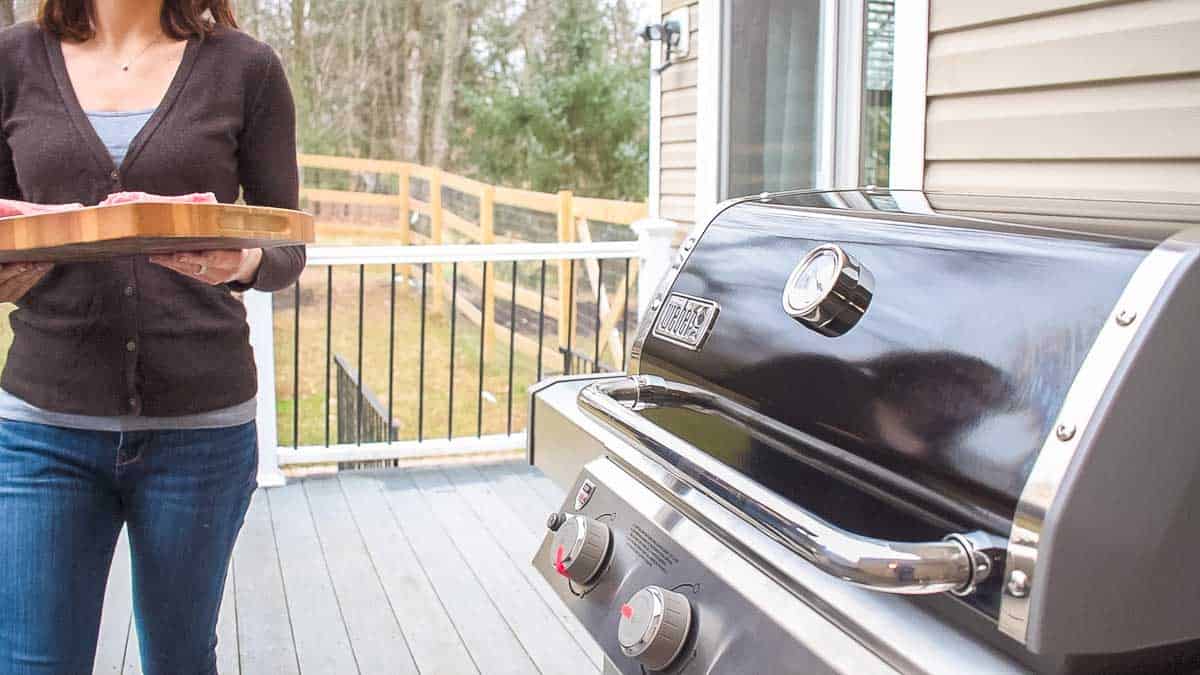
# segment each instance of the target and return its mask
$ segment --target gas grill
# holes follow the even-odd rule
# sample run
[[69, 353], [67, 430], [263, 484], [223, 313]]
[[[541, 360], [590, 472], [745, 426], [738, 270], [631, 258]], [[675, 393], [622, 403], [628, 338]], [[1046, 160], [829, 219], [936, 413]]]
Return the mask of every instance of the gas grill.
[[529, 459], [568, 490], [533, 562], [606, 653], [606, 673], [1129, 672], [1191, 671], [1200, 668], [1200, 591], [1194, 564], [1200, 555], [1200, 424], [1200, 359], [1195, 350], [1200, 308], [1200, 205], [978, 196], [871, 190], [772, 194], [724, 204], [686, 239], [641, 322], [628, 373], [551, 378], [533, 387]]

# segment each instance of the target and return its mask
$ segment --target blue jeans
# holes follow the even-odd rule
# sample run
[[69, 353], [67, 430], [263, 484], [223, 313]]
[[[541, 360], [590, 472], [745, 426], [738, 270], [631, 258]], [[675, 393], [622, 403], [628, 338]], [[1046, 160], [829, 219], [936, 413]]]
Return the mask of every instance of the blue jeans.
[[254, 422], [231, 428], [120, 433], [78, 430], [3, 420], [0, 424], [0, 675], [78, 675], [92, 672], [106, 581], [122, 523], [128, 528], [133, 578], [133, 605], [145, 675], [215, 673], [216, 622], [231, 553], [256, 483], [257, 443]]

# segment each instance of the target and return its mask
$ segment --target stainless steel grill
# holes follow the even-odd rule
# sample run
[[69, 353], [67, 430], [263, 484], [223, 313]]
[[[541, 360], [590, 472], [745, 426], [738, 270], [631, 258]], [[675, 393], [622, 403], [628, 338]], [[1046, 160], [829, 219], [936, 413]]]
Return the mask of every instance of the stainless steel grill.
[[1200, 669], [1200, 593], [1187, 562], [1200, 552], [1200, 531], [1186, 524], [1200, 503], [1200, 417], [1191, 413], [1200, 365], [1190, 344], [1200, 308], [1200, 205], [966, 196], [909, 192], [789, 192], [724, 205], [686, 240], [640, 327], [629, 374], [573, 376], [543, 381], [533, 391], [529, 459], [569, 489], [533, 561], [605, 650], [611, 672], [1077, 672]]

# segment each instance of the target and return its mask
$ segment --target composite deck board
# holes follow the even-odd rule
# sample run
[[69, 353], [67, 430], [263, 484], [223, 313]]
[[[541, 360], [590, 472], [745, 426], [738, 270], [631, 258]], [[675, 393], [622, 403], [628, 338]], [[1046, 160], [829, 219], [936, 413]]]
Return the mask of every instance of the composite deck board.
[[343, 675], [360, 672], [344, 622], [342, 612], [317, 535], [303, 485], [301, 481], [268, 491], [275, 537], [292, 626], [292, 630], [300, 671], [306, 675]]
[[546, 519], [550, 512], [557, 509], [557, 505], [549, 509], [539, 496], [534, 494], [530, 486], [523, 481], [516, 470], [505, 464], [479, 466], [480, 471], [489, 481], [494, 491], [501, 495], [510, 506], [520, 521], [529, 533], [539, 536], [545, 531]]
[[[222, 675], [342, 673], [499, 674], [598, 672], [601, 652], [530, 562], [544, 532], [545, 514], [558, 506], [553, 484], [520, 461], [341, 473], [338, 477], [298, 480], [285, 487], [259, 491], [253, 498], [230, 568], [218, 624], [217, 664]], [[127, 541], [122, 536], [109, 577], [95, 673], [138, 675], [141, 671], [132, 619]]]
[[289, 610], [272, 525], [268, 492], [260, 489], [253, 497], [233, 555], [233, 581], [240, 668], [247, 675], [262, 673], [292, 675], [300, 673], [292, 633]]
[[550, 510], [555, 510], [560, 508], [566, 495], [565, 491], [543, 473], [509, 465], [507, 469], [511, 472], [515, 473], [531, 487], [534, 494], [541, 498], [543, 506]]
[[505, 673], [521, 674], [538, 672], [525, 650], [471, 568], [465, 564], [461, 553], [438, 521], [430, 505], [413, 482], [407, 471], [378, 473], [384, 484], [384, 494], [409, 537], [417, 556], [442, 600], [482, 674]]
[[227, 574], [222, 599], [222, 603], [218, 617], [216, 654], [218, 671], [221, 675], [240, 675], [240, 668], [238, 654], [239, 650], [237, 633], [236, 602], [234, 595], [235, 584], [233, 568], [231, 564]]
[[132, 605], [131, 600], [131, 581], [128, 542], [123, 528], [115, 549], [107, 582], [93, 672], [97, 675], [117, 675], [121, 673], [124, 661], [125, 644], [131, 624]]
[[496, 539], [516, 569], [522, 573], [533, 589], [552, 612], [597, 669], [602, 668], [602, 652], [599, 646], [582, 627], [534, 566], [530, 564], [541, 542], [541, 537], [530, 532], [503, 499], [491, 489], [486, 478], [474, 466], [465, 465], [446, 469], [442, 472], [451, 481], [482, 524], [492, 532], [501, 533]]
[[376, 569], [387, 600], [397, 612], [397, 616], [418, 669], [422, 673], [468, 674], [479, 672], [447, 611], [415, 553], [399, 521], [381, 492], [379, 480], [368, 473], [348, 472], [339, 477], [350, 507]]
[[373, 673], [416, 674], [417, 670], [406, 640], [390, 601], [382, 586], [376, 568], [367, 551], [337, 478], [309, 479], [303, 483], [332, 582], [360, 672]]
[[465, 503], [464, 497], [438, 468], [425, 468], [412, 471], [412, 477], [462, 554], [465, 562], [475, 573], [491, 597], [494, 605], [505, 609], [505, 618], [533, 661], [542, 673], [578, 673], [595, 672], [595, 666], [518, 568], [507, 556], [499, 539], [510, 535], [505, 531], [495, 532], [485, 525]]

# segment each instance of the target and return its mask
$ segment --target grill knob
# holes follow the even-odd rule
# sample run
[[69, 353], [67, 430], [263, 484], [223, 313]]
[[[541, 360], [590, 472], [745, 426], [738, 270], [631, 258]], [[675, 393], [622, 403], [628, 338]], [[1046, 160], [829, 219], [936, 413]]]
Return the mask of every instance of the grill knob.
[[655, 586], [648, 586], [638, 591], [621, 608], [621, 614], [618, 630], [618, 641], [623, 653], [637, 660], [649, 670], [655, 671], [667, 669], [676, 659], [684, 646], [691, 623], [692, 611], [689, 600], [683, 595]]
[[553, 563], [558, 573], [579, 584], [588, 584], [599, 574], [608, 556], [612, 540], [611, 531], [606, 525], [592, 518], [581, 515], [560, 514], [560, 519], [552, 515], [548, 523], [555, 534], [552, 549]]

